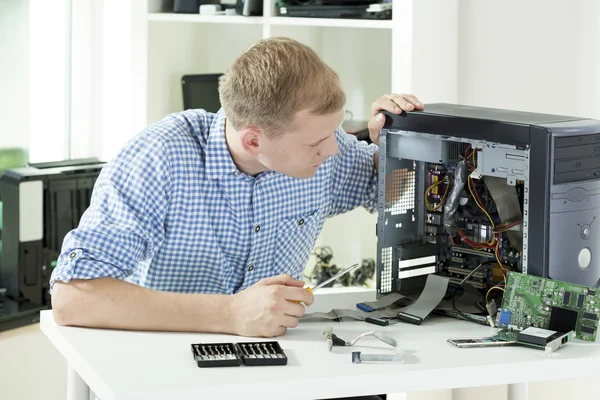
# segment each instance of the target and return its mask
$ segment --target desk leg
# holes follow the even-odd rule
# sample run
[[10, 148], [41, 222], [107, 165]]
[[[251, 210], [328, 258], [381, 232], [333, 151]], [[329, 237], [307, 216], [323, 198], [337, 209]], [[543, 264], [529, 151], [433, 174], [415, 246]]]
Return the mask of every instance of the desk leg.
[[89, 400], [90, 392], [89, 387], [76, 371], [74, 370], [70, 364], [68, 364], [67, 383], [67, 400]]
[[528, 400], [528, 384], [526, 381], [525, 383], [521, 383], [509, 384], [507, 388], [507, 400]]

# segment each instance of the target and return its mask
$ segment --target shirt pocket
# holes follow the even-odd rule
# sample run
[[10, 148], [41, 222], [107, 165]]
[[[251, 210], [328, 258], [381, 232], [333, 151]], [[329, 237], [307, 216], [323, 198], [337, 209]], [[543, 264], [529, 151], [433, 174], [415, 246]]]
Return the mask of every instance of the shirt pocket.
[[299, 216], [294, 218], [285, 218], [278, 221], [273, 260], [273, 266], [277, 275], [286, 273], [298, 279], [301, 279], [305, 267], [323, 225], [325, 217], [326, 209], [319, 209], [303, 216]]

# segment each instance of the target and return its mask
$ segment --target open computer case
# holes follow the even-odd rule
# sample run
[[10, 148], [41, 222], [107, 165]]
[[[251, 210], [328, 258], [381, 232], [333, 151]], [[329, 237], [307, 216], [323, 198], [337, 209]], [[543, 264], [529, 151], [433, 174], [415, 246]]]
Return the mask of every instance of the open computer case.
[[[449, 277], [449, 294], [471, 273], [463, 289], [478, 293], [482, 312], [485, 306], [484, 300], [492, 286], [502, 284], [509, 270], [577, 284], [598, 287], [600, 279], [600, 191], [600, 120], [448, 104], [428, 104], [423, 111], [404, 112], [398, 115], [386, 113], [386, 122], [380, 136], [377, 237], [378, 243], [377, 270], [377, 292], [380, 297], [394, 292], [409, 295], [422, 291], [429, 273]], [[457, 317], [455, 312], [443, 312]]]

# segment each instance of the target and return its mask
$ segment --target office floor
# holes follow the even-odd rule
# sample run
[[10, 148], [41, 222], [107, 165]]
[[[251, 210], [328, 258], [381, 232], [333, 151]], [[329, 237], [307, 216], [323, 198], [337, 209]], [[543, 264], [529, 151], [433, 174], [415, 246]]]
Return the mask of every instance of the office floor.
[[57, 400], [66, 398], [66, 380], [67, 364], [57, 350], [53, 347], [40, 330], [38, 323], [28, 326], [0, 333], [0, 398], [7, 399], [38, 399]]
[[[25, 327], [0, 333], [0, 398], [5, 399], [34, 400], [63, 400], [66, 396], [66, 362], [58, 352], [50, 343], [39, 329], [39, 323]], [[600, 385], [597, 385], [594, 379], [576, 379], [574, 380], [534, 383], [530, 385], [530, 400], [549, 400], [571, 398], [591, 399], [600, 398]], [[408, 400], [477, 400], [481, 399], [492, 400], [503, 400], [507, 399], [505, 386], [470, 388], [451, 391], [422, 392], [409, 394]]]

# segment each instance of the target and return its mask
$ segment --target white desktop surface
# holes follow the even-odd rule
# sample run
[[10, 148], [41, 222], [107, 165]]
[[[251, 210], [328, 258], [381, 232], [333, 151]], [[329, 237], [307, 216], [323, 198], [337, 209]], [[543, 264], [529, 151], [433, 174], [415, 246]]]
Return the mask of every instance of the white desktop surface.
[[[190, 344], [202, 342], [239, 342], [247, 340], [269, 340], [214, 334], [118, 331], [57, 326], [49, 310], [41, 314], [41, 329], [71, 366], [101, 400], [122, 399], [210, 399], [214, 398], [317, 399], [364, 395], [517, 383], [600, 375], [600, 347], [596, 344], [572, 343], [560, 349], [549, 359], [542, 350], [520, 347], [506, 347], [475, 349], [459, 349], [446, 342], [449, 337], [488, 336], [495, 332], [493, 328], [443, 317], [428, 317], [420, 327], [403, 323], [385, 327], [359, 322], [324, 323], [304, 322], [277, 338], [289, 359], [288, 366], [198, 368], [192, 357]], [[405, 351], [405, 361], [401, 364], [353, 364], [350, 357], [353, 351], [368, 353], [389, 353], [392, 348], [372, 337], [363, 338], [353, 347], [335, 347], [330, 353], [322, 332], [327, 325], [333, 325], [333, 332], [346, 341], [366, 331], [376, 330], [394, 338]], [[315, 294], [315, 303], [307, 312], [328, 311], [334, 308], [355, 308], [356, 302], [374, 300], [374, 291], [321, 290]]]

